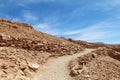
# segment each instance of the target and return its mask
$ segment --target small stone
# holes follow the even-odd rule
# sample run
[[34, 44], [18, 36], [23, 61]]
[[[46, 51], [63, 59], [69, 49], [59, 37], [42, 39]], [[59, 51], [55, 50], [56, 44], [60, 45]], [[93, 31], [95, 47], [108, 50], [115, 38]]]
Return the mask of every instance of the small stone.
[[35, 71], [38, 70], [39, 66], [39, 64], [37, 63], [28, 63], [28, 67]]
[[78, 75], [78, 71], [76, 70], [71, 70], [70, 75], [73, 77]]
[[3, 69], [8, 69], [8, 66], [5, 64], [4, 64], [0, 67]]

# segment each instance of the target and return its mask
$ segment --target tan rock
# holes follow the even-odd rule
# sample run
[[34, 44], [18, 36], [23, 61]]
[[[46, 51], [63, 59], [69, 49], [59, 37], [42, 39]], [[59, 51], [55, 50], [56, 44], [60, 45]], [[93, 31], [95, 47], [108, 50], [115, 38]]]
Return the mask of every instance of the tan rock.
[[43, 46], [45, 44], [39, 43], [37, 43], [37, 46]]
[[28, 67], [35, 71], [38, 70], [39, 66], [39, 64], [38, 63], [34, 63], [28, 62]]
[[0, 33], [0, 39], [7, 40], [9, 40], [11, 37], [8, 35], [7, 35]]

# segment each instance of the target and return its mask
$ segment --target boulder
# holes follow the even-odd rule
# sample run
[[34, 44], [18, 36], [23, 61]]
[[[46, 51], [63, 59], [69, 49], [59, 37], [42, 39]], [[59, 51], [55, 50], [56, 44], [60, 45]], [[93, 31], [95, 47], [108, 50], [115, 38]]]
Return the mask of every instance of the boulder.
[[12, 38], [8, 35], [7, 35], [0, 33], [0, 39], [4, 40], [8, 40]]
[[33, 70], [35, 71], [38, 70], [39, 66], [39, 64], [38, 63], [34, 63], [28, 62], [28, 67]]

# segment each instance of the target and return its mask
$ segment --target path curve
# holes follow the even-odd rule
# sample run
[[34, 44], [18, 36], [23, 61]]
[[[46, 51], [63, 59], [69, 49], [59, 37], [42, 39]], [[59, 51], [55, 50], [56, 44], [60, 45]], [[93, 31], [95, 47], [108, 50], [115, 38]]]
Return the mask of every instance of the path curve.
[[85, 50], [79, 53], [74, 54], [72, 55], [68, 55], [56, 58], [52, 58], [48, 60], [48, 62], [44, 65], [40, 67], [40, 71], [39, 69], [36, 75], [33, 80], [71, 80], [72, 79], [69, 75], [69, 73], [67, 67], [68, 64], [71, 60], [76, 59], [76, 58], [89, 53], [95, 49], [85, 49]]

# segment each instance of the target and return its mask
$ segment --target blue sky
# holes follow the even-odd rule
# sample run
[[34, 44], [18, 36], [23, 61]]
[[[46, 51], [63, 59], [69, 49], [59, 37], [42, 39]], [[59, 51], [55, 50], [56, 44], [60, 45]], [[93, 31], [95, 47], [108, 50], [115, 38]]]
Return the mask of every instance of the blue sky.
[[59, 37], [63, 37], [72, 38], [78, 40], [83, 40], [92, 42], [96, 42], [115, 43], [120, 43], [120, 0], [18, 0], [0, 0], [0, 17], [14, 21], [24, 22], [33, 25], [36, 30], [51, 34]]

